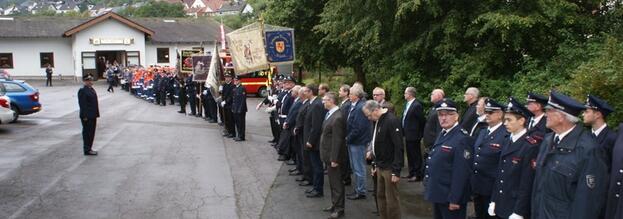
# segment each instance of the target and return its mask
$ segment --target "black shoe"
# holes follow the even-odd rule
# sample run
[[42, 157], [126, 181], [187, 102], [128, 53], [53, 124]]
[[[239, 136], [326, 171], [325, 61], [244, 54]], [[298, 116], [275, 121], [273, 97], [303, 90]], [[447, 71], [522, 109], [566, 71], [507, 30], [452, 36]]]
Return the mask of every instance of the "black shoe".
[[292, 171], [294, 172], [290, 172], [289, 175], [292, 176], [302, 175], [302, 173], [298, 171]]
[[234, 138], [235, 136], [231, 134], [229, 134], [224, 137], [230, 138]]
[[314, 185], [310, 182], [306, 181], [302, 181], [299, 185], [300, 186], [311, 186]]
[[269, 140], [268, 143], [276, 143], [278, 141], [274, 140]]
[[329, 215], [328, 219], [336, 219], [340, 218], [344, 216], [344, 211], [341, 211], [337, 212], [333, 212]]
[[358, 195], [347, 197], [349, 200], [355, 200], [366, 199], [366, 196], [364, 195], [358, 194]]
[[285, 161], [289, 159], [290, 158], [285, 157], [287, 156], [281, 155], [280, 155], [277, 160], [280, 161]]
[[287, 162], [286, 160], [286, 165], [291, 165], [289, 166], [296, 165], [296, 163], [292, 160], [288, 160]]
[[311, 189], [306, 190], [305, 193], [308, 194], [309, 194], [315, 191], [312, 187]]
[[238, 142], [245, 141], [245, 139], [243, 138], [234, 138], [234, 141]]
[[297, 168], [291, 168], [293, 169], [289, 169], [288, 172], [290, 172], [290, 173], [295, 171], [299, 171], [298, 170]]
[[333, 212], [334, 211], [334, 207], [332, 206], [326, 208], [324, 208], [323, 211], [326, 212]]
[[97, 156], [98, 154], [98, 152], [93, 150], [91, 150], [83, 153], [85, 154], [83, 155], [88, 156]]
[[306, 179], [302, 177], [295, 179], [295, 181], [300, 182], [306, 181]]
[[184, 111], [178, 111], [178, 113], [187, 113]]
[[310, 193], [305, 197], [310, 198], [318, 198], [323, 197], [323, 194], [322, 193], [317, 191], [314, 191]]

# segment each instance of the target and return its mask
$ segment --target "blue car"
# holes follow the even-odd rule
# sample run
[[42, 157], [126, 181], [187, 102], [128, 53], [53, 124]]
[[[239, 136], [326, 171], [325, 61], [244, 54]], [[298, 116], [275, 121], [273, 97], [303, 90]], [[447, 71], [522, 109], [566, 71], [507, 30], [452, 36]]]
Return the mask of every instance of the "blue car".
[[31, 86], [27, 83], [20, 80], [0, 79], [0, 83], [2, 83], [6, 89], [6, 94], [11, 100], [11, 109], [14, 111], [13, 122], [17, 121], [19, 115], [26, 115], [38, 112], [41, 110], [41, 105], [39, 102], [39, 91]]

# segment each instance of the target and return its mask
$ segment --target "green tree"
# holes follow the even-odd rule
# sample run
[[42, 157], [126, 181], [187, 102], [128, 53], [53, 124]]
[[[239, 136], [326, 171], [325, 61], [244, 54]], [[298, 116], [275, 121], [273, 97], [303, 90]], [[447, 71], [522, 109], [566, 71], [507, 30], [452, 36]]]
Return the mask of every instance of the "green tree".
[[185, 17], [186, 15], [184, 10], [184, 6], [180, 3], [171, 4], [163, 1], [153, 1], [147, 3], [139, 8], [128, 7], [119, 13], [125, 16], [140, 17]]

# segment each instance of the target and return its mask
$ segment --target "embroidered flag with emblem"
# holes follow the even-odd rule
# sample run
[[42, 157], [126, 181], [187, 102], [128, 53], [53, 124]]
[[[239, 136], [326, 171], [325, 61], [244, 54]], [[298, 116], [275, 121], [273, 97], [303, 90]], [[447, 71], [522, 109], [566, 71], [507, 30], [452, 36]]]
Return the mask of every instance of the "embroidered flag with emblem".
[[586, 182], [587, 186], [591, 189], [595, 188], [596, 184], [596, 179], [594, 175], [586, 175]]

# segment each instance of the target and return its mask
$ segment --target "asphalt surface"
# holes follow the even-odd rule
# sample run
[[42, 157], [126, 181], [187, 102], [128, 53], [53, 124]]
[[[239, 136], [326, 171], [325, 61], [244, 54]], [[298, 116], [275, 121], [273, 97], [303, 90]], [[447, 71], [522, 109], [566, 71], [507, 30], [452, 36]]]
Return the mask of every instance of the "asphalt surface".
[[[40, 90], [43, 108], [41, 112], [21, 117], [16, 124], [0, 125], [0, 218], [287, 218], [326, 218], [327, 214], [320, 210], [329, 205], [330, 197], [327, 184], [324, 198], [310, 200], [304, 196], [304, 188], [299, 187], [287, 173], [289, 166], [277, 161], [275, 150], [266, 143], [270, 138], [270, 130], [266, 113], [252, 109], [261, 100], [249, 97], [248, 102], [250, 110], [247, 116], [247, 141], [239, 143], [222, 137], [221, 127], [198, 118], [177, 113], [179, 106], [157, 106], [138, 99], [119, 89], [114, 93], [106, 93], [107, 86], [99, 81], [95, 86], [98, 93], [101, 117], [98, 121], [94, 148], [101, 153], [96, 157], [86, 157], [82, 155], [81, 125], [78, 118], [77, 91], [81, 84], [70, 81], [56, 82], [55, 87], [43, 87], [43, 81], [28, 81]], [[400, 185], [403, 218], [431, 218], [430, 205], [422, 201], [422, 183], [409, 183], [403, 180]], [[377, 218], [370, 213], [374, 210], [374, 201], [370, 195], [367, 200], [346, 201], [346, 218]]]

